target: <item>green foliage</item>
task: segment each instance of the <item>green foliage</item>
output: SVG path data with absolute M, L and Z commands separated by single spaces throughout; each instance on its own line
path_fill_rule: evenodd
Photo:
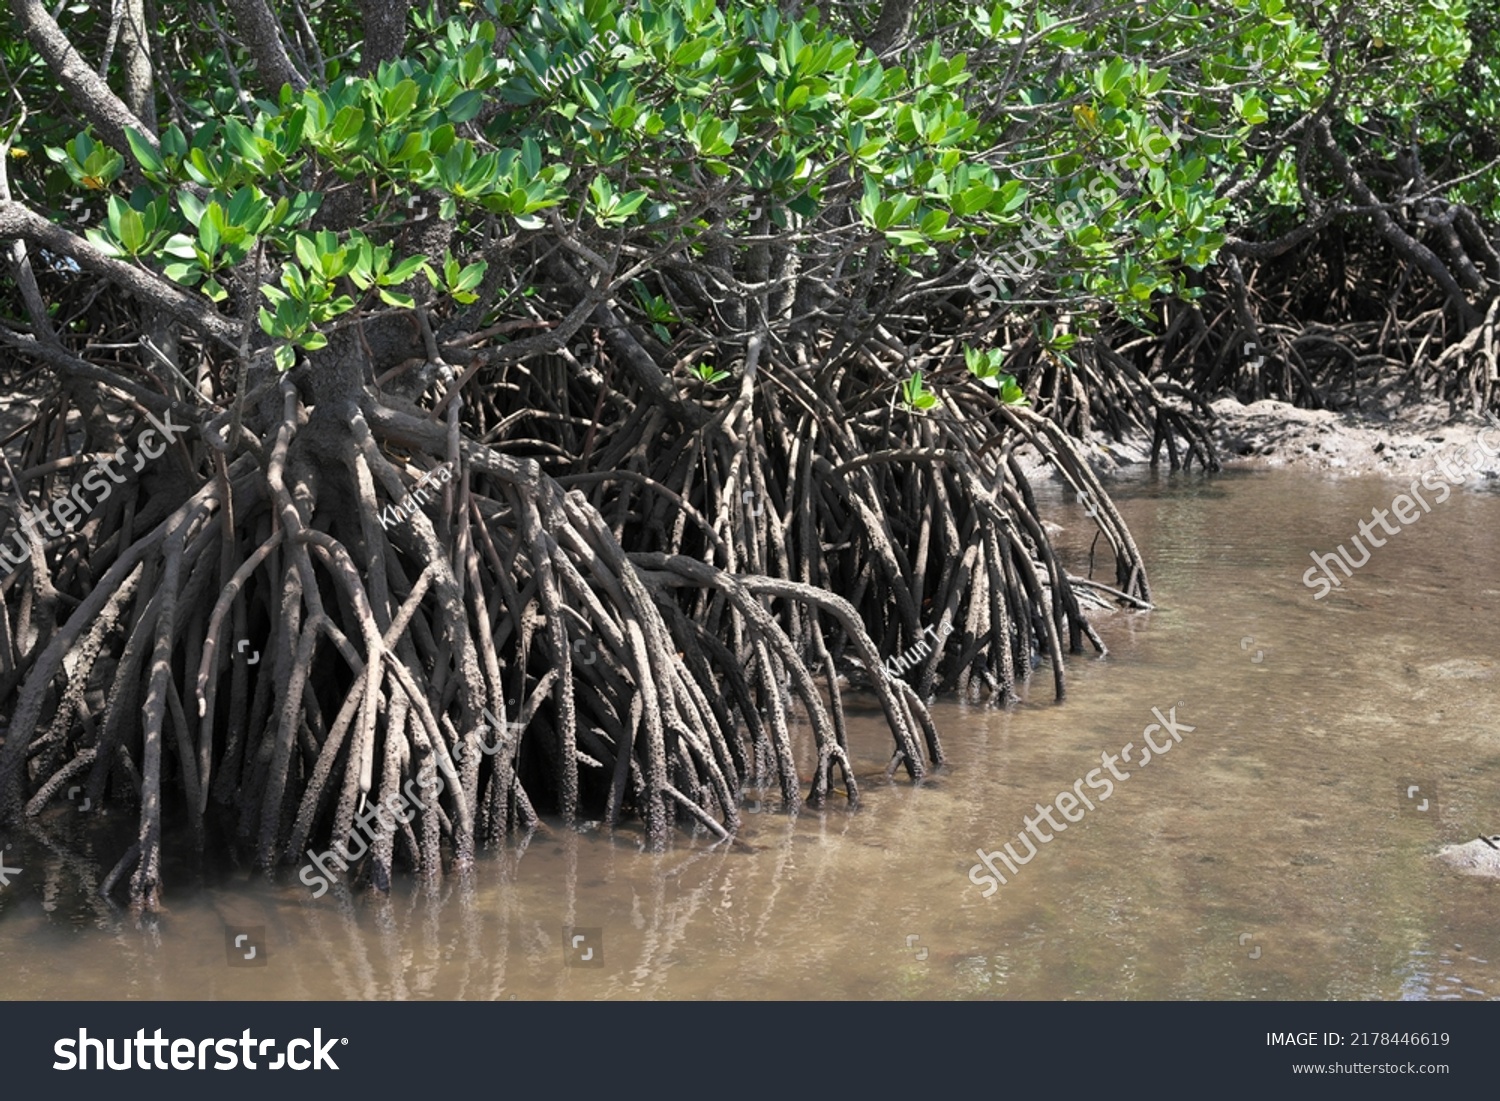
M 935 406 L 938 400 L 935 394 L 925 387 L 921 371 L 914 371 L 910 378 L 901 383 L 901 401 L 911 410 L 920 412 Z
M 771 4 L 700 0 L 489 0 L 452 7 L 418 6 L 407 56 L 359 76 L 349 59 L 327 62 L 313 87 L 262 101 L 233 94 L 223 42 L 204 22 L 171 27 L 191 42 L 171 76 L 183 104 L 157 145 L 132 132 L 128 150 L 112 151 L 64 120 L 37 117 L 18 149 L 47 148 L 52 175 L 17 170 L 17 191 L 54 210 L 63 188 L 79 194 L 95 245 L 226 303 L 237 269 L 258 249 L 273 273 L 260 321 L 286 364 L 294 347 L 316 350 L 320 326 L 354 307 L 414 309 L 413 277 L 460 304 L 473 303 L 487 267 L 474 255 L 395 257 L 392 244 L 418 195 L 437 194 L 439 217 L 458 222 L 457 242 L 575 227 L 599 251 L 702 259 L 712 247 L 755 248 L 733 237 L 746 209 L 815 265 L 836 251 L 933 283 L 978 257 L 1022 251 L 1021 233 L 1051 244 L 1033 294 L 1058 302 L 1106 303 L 1140 317 L 1159 294 L 1191 295 L 1186 273 L 1212 263 L 1231 224 L 1295 215 L 1303 201 L 1294 148 L 1232 209 L 1221 181 L 1254 173 L 1271 151 L 1263 136 L 1324 101 L 1336 71 L 1342 96 L 1335 117 L 1380 154 L 1403 147 L 1452 148 L 1478 168 L 1475 134 L 1494 133 L 1498 116 L 1493 20 L 1469 49 L 1471 12 L 1493 12 L 1495 0 L 1374 0 L 1333 18 L 1331 6 L 1284 0 L 1156 0 L 1088 6 L 1066 0 L 939 3 L 920 10 L 914 48 L 881 60 L 863 48 L 839 9 L 790 16 Z M 356 181 L 372 195 L 358 230 L 334 236 L 306 232 L 322 192 Z M 664 342 L 687 320 L 639 281 L 625 307 Z M 357 36 L 352 5 L 329 3 L 316 31 L 329 58 Z M 0 44 L 18 87 L 41 103 L 48 78 L 24 46 Z M 967 359 L 971 373 L 1005 401 L 1025 400 L 994 364 Z M 1500 200 L 1492 174 L 1467 179 L 1456 193 L 1493 214 Z M 96 27 L 97 12 L 79 10 L 81 26 Z
M 1013 375 L 1000 373 L 1000 367 L 1003 361 L 1003 352 L 998 349 L 981 350 L 965 347 L 964 352 L 967 369 L 981 383 L 997 392 L 997 397 L 1003 404 L 1023 406 L 1029 404 L 1021 388 Z
M 694 366 L 693 372 L 698 379 L 709 384 L 714 384 L 732 377 L 730 372 L 716 369 L 707 360 Z
M 665 297 L 652 294 L 643 284 L 636 282 L 632 288 L 636 298 L 647 320 L 655 334 L 665 343 L 671 343 L 671 335 L 667 327 L 681 321 Z
M 350 234 L 350 244 L 354 251 L 354 261 L 348 270 L 349 279 L 361 290 L 375 288 L 380 299 L 389 306 L 412 308 L 416 304 L 413 295 L 388 289 L 404 284 L 420 271 L 425 272 L 433 285 L 438 286 L 438 278 L 422 256 L 409 257 L 393 265 L 391 245 L 378 245 L 357 230 Z M 481 261 L 469 266 L 472 270 L 467 276 L 462 270 L 443 284 L 450 295 L 470 294 L 482 279 L 486 265 Z
M 124 159 L 120 154 L 106 146 L 97 144 L 87 133 L 80 133 L 62 149 L 50 148 L 46 151 L 50 159 L 61 165 L 74 185 L 92 191 L 104 191 L 119 178 L 124 167 Z
M 475 290 L 482 282 L 487 270 L 487 262 L 482 260 L 463 266 L 460 261 L 449 254 L 445 254 L 440 278 L 429 271 L 429 276 L 434 286 L 440 288 L 457 302 L 467 304 L 474 302 L 478 297 Z

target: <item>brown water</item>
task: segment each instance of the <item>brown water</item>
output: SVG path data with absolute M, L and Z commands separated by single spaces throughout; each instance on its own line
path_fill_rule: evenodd
M 891 743 L 873 710 L 850 717 L 866 799 L 860 812 L 748 813 L 746 836 L 760 851 L 726 851 L 683 836 L 667 855 L 641 853 L 633 837 L 558 832 L 485 859 L 471 879 L 430 888 L 404 881 L 390 897 L 315 898 L 291 873 L 275 884 L 247 874 L 194 890 L 187 870 L 169 869 L 168 913 L 145 926 L 84 892 L 85 867 L 59 842 L 12 832 L 4 862 L 25 870 L 0 897 L 0 998 L 340 999 L 847 998 L 1415 999 L 1500 997 L 1500 883 L 1460 876 L 1431 858 L 1440 844 L 1500 832 L 1500 732 L 1496 725 L 1500 499 L 1485 492 L 1459 492 L 1386 543 L 1342 588 L 1319 602 L 1300 580 L 1312 551 L 1330 551 L 1400 490 L 1393 482 L 1278 472 L 1120 487 L 1119 501 L 1150 567 L 1159 611 L 1111 615 L 1098 622 L 1112 655 L 1070 665 L 1070 701 L 1055 707 L 1044 667 L 1029 703 L 1007 714 L 942 702 L 934 709 L 952 764 L 919 787 L 880 780 Z M 988 898 L 967 878 L 977 850 L 1015 846 L 1024 819 L 1133 741 L 1131 774 Z M 1196 727 L 1141 769 L 1142 728 L 1175 704 L 1177 721 Z M 565 966 L 564 926 L 602 931 L 593 959 L 600 967 Z M 250 926 L 259 966 L 229 967 L 225 936 Z M 1061 538 L 1077 574 L 1086 568 L 1088 530 L 1071 526 Z M 1076 525 L 1080 511 L 1053 499 L 1048 515 Z

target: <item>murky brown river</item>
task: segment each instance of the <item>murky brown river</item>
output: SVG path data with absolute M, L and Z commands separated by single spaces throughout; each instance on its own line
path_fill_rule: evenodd
M 913 998 L 1360 999 L 1500 998 L 1500 884 L 1459 875 L 1430 857 L 1440 844 L 1500 833 L 1500 496 L 1460 491 L 1374 551 L 1368 564 L 1323 601 L 1301 583 L 1312 551 L 1331 551 L 1402 488 L 1381 478 L 1329 482 L 1307 474 L 1273 472 L 1117 486 L 1117 498 L 1150 567 L 1159 611 L 1111 614 L 1098 622 L 1112 655 L 1070 664 L 1070 701 L 1055 707 L 1045 667 L 1034 681 L 1032 703 L 1006 714 L 941 702 L 934 709 L 952 764 L 919 787 L 881 780 L 891 743 L 874 710 L 851 718 L 865 798 L 860 812 L 749 813 L 746 836 L 760 851 L 725 851 L 682 836 L 669 854 L 645 854 L 631 838 L 557 832 L 484 859 L 471 881 L 428 889 L 406 880 L 389 897 L 315 898 L 291 871 L 274 884 L 247 872 L 207 875 L 169 865 L 166 914 L 144 928 L 84 890 L 87 865 L 68 858 L 63 817 L 44 823 L 55 839 L 11 831 L 3 862 L 24 872 L 0 894 L 0 997 L 191 999 Z M 1136 747 L 1109 797 L 1056 833 L 1035 812 L 1063 792 L 1100 793 L 1080 780 L 1129 743 Z M 988 898 L 968 878 L 978 850 L 1019 849 L 1027 815 L 1050 837 Z M 1175 706 L 1182 739 L 1140 768 L 1144 728 Z M 1074 573 L 1086 571 L 1088 530 L 1070 526 L 1061 539 Z M 226 941 L 243 928 L 257 958 L 232 968 Z M 600 966 L 565 966 L 565 925 L 587 937 L 573 953 Z M 1047 511 L 1071 526 L 1082 519 L 1075 504 Z

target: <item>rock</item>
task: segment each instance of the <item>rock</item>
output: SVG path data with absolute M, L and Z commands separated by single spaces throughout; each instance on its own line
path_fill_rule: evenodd
M 1500 849 L 1480 839 L 1475 839 L 1460 845 L 1447 845 L 1437 855 L 1438 859 L 1465 874 L 1500 879 Z

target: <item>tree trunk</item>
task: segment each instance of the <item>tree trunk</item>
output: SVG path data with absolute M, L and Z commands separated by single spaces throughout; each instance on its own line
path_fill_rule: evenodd
M 401 55 L 404 49 L 406 32 L 405 24 L 410 0 L 361 0 L 365 41 L 362 53 L 361 72 L 374 73 L 380 62 L 392 60 Z

